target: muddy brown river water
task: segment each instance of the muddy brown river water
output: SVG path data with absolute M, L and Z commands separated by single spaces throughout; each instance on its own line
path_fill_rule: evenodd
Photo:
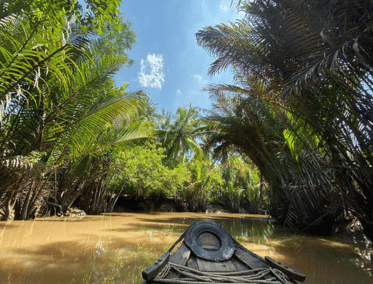
M 356 243 L 337 239 L 294 235 L 283 232 L 264 216 L 239 214 L 163 213 L 148 214 L 116 213 L 94 216 L 61 218 L 55 217 L 26 221 L 0 222 L 0 283 L 122 283 L 129 284 L 141 282 L 141 271 L 149 265 L 172 245 L 191 223 L 200 219 L 210 219 L 222 224 L 242 245 L 263 257 L 267 255 L 289 266 L 302 270 L 307 276 L 306 283 L 327 284 L 336 283 L 373 283 L 371 254 L 372 250 Z

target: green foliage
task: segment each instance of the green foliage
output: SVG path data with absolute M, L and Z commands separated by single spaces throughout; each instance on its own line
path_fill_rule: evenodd
M 67 135 L 60 135 L 68 130 L 76 141 L 80 140 L 76 133 L 84 134 L 77 129 L 85 129 L 85 134 L 93 135 L 87 127 L 87 123 L 97 127 L 105 126 L 105 122 L 112 122 L 115 117 L 129 111 L 141 94 L 126 95 L 125 87 L 118 89 L 114 86 L 114 82 L 110 77 L 123 66 L 129 66 L 131 62 L 124 52 L 134 44 L 133 33 L 129 24 L 121 22 L 124 29 L 114 32 L 113 41 L 105 41 L 108 37 L 107 33 L 102 36 L 90 38 L 81 34 L 78 29 L 70 29 L 61 24 L 53 26 L 49 23 L 46 28 L 42 23 L 34 27 L 27 17 L 20 18 L 8 16 L 1 21 L 7 28 L 3 30 L 2 64 L 4 68 L 0 76 L 3 83 L 0 92 L 2 107 L 0 111 L 0 124 L 6 130 L 2 139 L 2 147 L 15 146 L 14 154 L 22 154 L 37 149 L 50 152 L 58 140 L 62 146 L 61 138 L 69 140 Z
M 293 158 L 297 162 L 299 162 L 299 156 L 302 150 L 307 146 L 311 148 L 317 148 L 320 142 L 319 136 L 314 133 L 314 129 L 307 122 L 300 118 L 295 121 L 294 117 L 289 113 L 286 114 L 290 120 L 289 124 L 292 128 L 284 129 L 283 133 L 287 146 L 288 146 Z
M 233 70 L 236 85 L 217 85 L 209 88 L 217 103 L 214 115 L 208 116 L 209 126 L 212 132 L 210 143 L 219 151 L 232 149 L 246 155 L 257 165 L 270 187 L 273 202 L 278 204 L 273 212 L 281 221 L 298 229 L 311 231 L 317 227 L 330 226 L 334 217 L 342 212 L 340 207 L 345 206 L 346 211 L 352 210 L 364 223 L 368 234 L 373 238 L 373 223 L 370 203 L 373 202 L 371 189 L 372 179 L 372 117 L 366 114 L 372 111 L 371 99 L 372 95 L 372 2 L 363 0 L 353 1 L 344 0 L 322 1 L 318 0 L 288 1 L 238 1 L 239 8 L 247 14 L 245 18 L 228 25 L 222 24 L 215 27 L 207 27 L 197 33 L 197 42 L 217 58 L 208 69 L 211 75 L 229 67 Z M 223 100 L 227 95 L 234 96 L 232 100 Z M 275 120 L 268 124 L 271 115 Z M 243 114 L 239 109 L 246 110 Z
M 27 12 L 33 23 L 47 21 L 54 25 L 53 26 L 65 23 L 66 20 L 79 23 L 83 31 L 94 31 L 98 34 L 104 34 L 105 30 L 107 24 L 111 24 L 115 30 L 119 30 L 122 28 L 120 19 L 118 20 L 120 12 L 119 10 L 120 0 L 94 0 L 96 1 L 85 0 L 84 2 L 75 0 L 58 1 L 40 0 L 18 0 L 6 1 L 2 0 L 0 3 L 0 18 L 12 14 L 17 14 L 21 11 Z
M 205 201 L 212 200 L 213 192 L 220 190 L 223 184 L 221 169 L 218 165 L 209 159 L 205 158 L 206 159 L 194 159 L 188 162 L 188 167 L 192 175 L 188 185 L 183 192 L 180 192 L 181 197 L 185 198 L 188 201 L 194 200 L 198 200 Z
M 111 208 L 117 198 L 109 192 L 106 177 L 111 165 L 110 149 L 117 147 L 132 147 L 147 136 L 139 118 L 139 109 L 147 105 L 143 92 L 126 92 L 126 84 L 119 88 L 115 86 L 113 77 L 120 68 L 130 66 L 132 62 L 125 53 L 135 42 L 131 24 L 116 14 L 118 1 L 89 1 L 88 16 L 84 17 L 78 12 L 79 3 L 72 1 L 27 1 L 1 2 L 0 61 L 0 146 L 1 166 L 6 174 L 0 176 L 0 202 L 5 208 L 3 218 L 8 218 L 14 208 L 20 208 L 14 218 L 27 219 L 33 217 L 40 209 L 47 213 L 51 205 L 64 211 L 78 199 L 88 214 L 97 214 Z M 22 165 L 31 157 L 34 161 L 35 153 L 39 153 L 36 164 L 31 167 Z M 82 33 L 83 24 L 90 32 Z M 108 195 L 112 201 L 108 202 Z
M 166 155 L 168 160 L 172 161 L 183 161 L 185 157 L 191 156 L 193 154 L 197 159 L 202 157 L 202 150 L 197 141 L 197 138 L 200 134 L 202 129 L 199 117 L 199 110 L 196 108 L 190 105 L 186 108 L 178 108 L 175 118 L 169 113 L 162 112 L 158 117 L 158 128 L 156 135 L 162 147 L 166 149 Z
M 223 159 L 221 170 L 223 183 L 219 190 L 214 192 L 213 196 L 215 200 L 220 200 L 225 202 L 227 207 L 231 209 L 234 212 L 238 212 L 240 206 L 244 207 L 248 204 L 250 204 L 250 209 L 253 210 L 259 206 L 266 205 L 263 190 L 260 179 L 258 175 L 258 171 L 256 167 L 246 162 L 239 156 L 232 154 L 228 154 L 228 157 Z
M 149 197 L 149 196 L 158 197 L 163 197 L 174 196 L 185 187 L 189 180 L 190 180 L 191 174 L 185 163 L 171 169 L 168 168 L 163 165 L 162 160 L 164 157 L 164 149 L 156 146 L 158 145 L 147 142 L 146 145 L 124 150 L 123 152 L 118 153 L 115 157 L 118 166 L 115 173 L 114 172 L 116 183 L 111 186 L 117 188 L 124 188 L 123 193 L 127 193 L 131 195 Z

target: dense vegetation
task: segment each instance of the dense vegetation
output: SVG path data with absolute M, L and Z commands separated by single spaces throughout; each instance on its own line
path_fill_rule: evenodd
M 178 210 L 205 211 L 210 201 L 217 201 L 236 213 L 243 207 L 252 212 L 265 205 L 278 221 L 297 230 L 315 233 L 330 233 L 341 221 L 359 218 L 369 238 L 373 240 L 373 172 L 372 37 L 373 5 L 371 1 L 270 0 L 238 1 L 237 8 L 245 13 L 245 17 L 233 23 L 205 27 L 196 34 L 198 44 L 216 57 L 209 70 L 210 76 L 230 67 L 235 77 L 234 84 L 208 86 L 215 107 L 205 117 L 193 106 L 180 107 L 175 114 L 157 110 L 143 92 L 127 92 L 127 84 L 117 87 L 112 78 L 119 69 L 130 67 L 133 62 L 125 53 L 135 45 L 135 35 L 130 22 L 124 20 L 118 9 L 119 1 L 86 1 L 86 11 L 77 0 L 59 2 L 27 0 L 0 3 L 0 215 L 2 220 L 27 220 L 36 216 L 65 213 L 71 206 L 77 206 L 89 215 L 112 211 L 119 197 L 126 196 L 157 201 L 173 198 L 179 204 Z
M 209 127 L 214 133 L 208 143 L 216 152 L 235 151 L 249 158 L 258 168 L 269 185 L 271 194 L 271 214 L 281 222 L 298 230 L 320 233 L 329 233 L 337 220 L 354 217 L 359 219 L 369 237 L 373 240 L 373 216 L 372 207 L 373 197 L 372 90 L 373 2 L 364 0 L 351 1 L 345 0 L 322 1 L 318 0 L 256 0 L 238 2 L 238 8 L 245 13 L 245 18 L 234 23 L 206 27 L 197 33 L 197 42 L 217 58 L 208 69 L 211 75 L 230 67 L 235 75 L 235 84 L 210 86 L 209 90 L 216 106 L 206 120 Z
M 0 203 L 2 219 L 29 219 L 41 212 L 65 211 L 79 198 L 85 198 L 86 202 L 85 209 L 92 213 L 102 212 L 110 203 L 101 202 L 102 198 L 107 198 L 109 188 L 105 178 L 110 167 L 112 153 L 124 146 L 144 137 L 139 128 L 137 109 L 144 103 L 144 95 L 140 93 L 127 93 L 126 86 L 116 87 L 112 77 L 120 68 L 130 66 L 132 61 L 124 53 L 133 46 L 135 37 L 130 24 L 119 17 L 114 18 L 110 15 L 117 13 L 117 6 L 112 7 L 111 1 L 98 1 L 102 8 L 98 10 L 92 3 L 89 18 L 82 18 L 78 10 L 67 10 L 71 3 L 79 7 L 76 1 L 61 2 L 39 1 L 17 1 L 10 3 L 1 1 L 0 60 L 1 64 L 0 85 L 1 106 L 0 111 Z
M 186 206 L 179 209 L 205 210 L 209 200 L 224 198 L 236 212 L 240 200 L 249 195 L 248 190 L 254 188 L 257 182 L 255 168 L 242 162 L 238 157 L 232 158 L 239 169 L 210 160 L 208 154 L 203 152 L 198 135 L 202 135 L 202 126 L 198 109 L 191 107 L 180 108 L 175 116 L 164 112 L 158 115 L 146 95 L 140 92 L 126 92 L 127 85 L 116 87 L 112 76 L 122 67 L 130 67 L 133 62 L 125 53 L 135 45 L 135 35 L 130 23 L 119 14 L 119 1 L 86 1 L 85 11 L 78 1 L 55 2 L 30 0 L 24 1 L 1 2 L 0 60 L 1 64 L 0 82 L 0 215 L 2 220 L 25 220 L 39 216 L 65 213 L 73 206 L 77 206 L 88 214 L 111 212 L 120 195 L 126 195 L 157 200 L 173 197 Z

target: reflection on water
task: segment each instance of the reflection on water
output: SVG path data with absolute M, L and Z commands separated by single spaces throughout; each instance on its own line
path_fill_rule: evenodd
M 141 282 L 141 271 L 149 265 L 173 244 L 184 231 L 195 221 L 201 219 L 211 219 L 221 224 L 236 239 L 247 248 L 262 256 L 269 255 L 273 258 L 302 271 L 307 275 L 306 283 L 372 283 L 371 249 L 360 245 L 330 238 L 321 238 L 306 236 L 296 236 L 283 231 L 265 217 L 259 218 L 255 215 L 223 214 L 167 213 L 142 214 L 115 213 L 102 216 L 88 216 L 81 218 L 48 218 L 31 221 L 14 221 L 10 223 L 0 223 L 0 283 L 124 283 L 129 284 Z

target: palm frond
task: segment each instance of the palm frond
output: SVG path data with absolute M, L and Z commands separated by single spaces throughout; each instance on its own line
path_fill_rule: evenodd
M 115 126 L 120 119 L 135 112 L 133 110 L 139 107 L 143 94 L 139 92 L 135 93 L 130 93 L 125 96 L 120 92 L 116 98 L 110 98 L 102 101 L 97 105 L 87 111 L 85 115 L 81 116 L 79 120 L 74 121 L 70 126 L 70 129 L 59 138 L 55 148 L 54 148 L 50 163 L 60 162 L 67 158 L 68 160 L 73 159 L 104 148 L 109 147 L 115 144 L 147 137 L 145 135 L 137 132 L 139 124 L 134 124 L 124 128 L 121 128 L 115 131 Z M 106 132 L 110 128 L 111 133 Z
M 34 26 L 26 18 L 9 16 L 1 20 L 3 24 L 7 25 L 7 28 L 1 30 L 0 39 L 1 43 L 0 56 L 1 62 L 0 79 L 2 83 L 0 86 L 0 100 L 2 104 L 0 111 L 0 123 L 2 123 L 5 116 L 9 114 L 7 107 L 11 101 L 21 96 L 27 100 L 33 100 L 37 102 L 37 95 L 33 91 L 42 92 L 39 82 L 42 81 L 43 89 L 44 93 L 49 88 L 45 87 L 47 81 L 44 79 L 47 75 L 60 83 L 61 87 L 68 88 L 69 74 L 72 75 L 66 62 L 74 53 L 74 44 L 81 43 L 86 41 L 83 36 L 78 36 L 72 41 L 64 36 L 64 29 L 43 28 L 41 24 Z

